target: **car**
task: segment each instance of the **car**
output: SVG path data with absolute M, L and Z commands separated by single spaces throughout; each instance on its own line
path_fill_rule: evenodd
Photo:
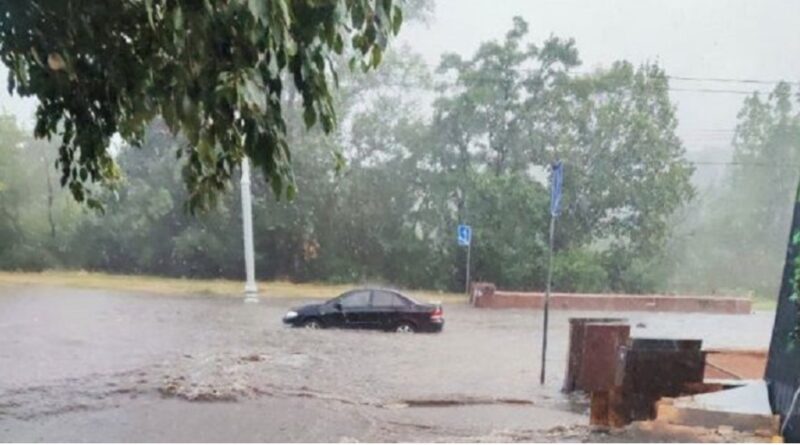
M 443 309 L 440 304 L 426 304 L 418 302 L 396 290 L 375 288 L 364 288 L 349 291 L 321 304 L 311 304 L 290 310 L 282 319 L 285 324 L 295 327 L 303 327 L 311 329 L 330 328 L 373 329 L 406 333 L 421 332 L 441 332 L 444 325 Z

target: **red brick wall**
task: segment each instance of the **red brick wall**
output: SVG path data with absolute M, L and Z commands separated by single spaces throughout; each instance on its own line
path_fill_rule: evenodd
M 653 295 L 551 293 L 550 308 L 557 310 L 639 311 L 662 312 L 688 312 L 738 314 L 746 314 L 751 312 L 751 300 L 744 298 L 728 297 Z M 474 306 L 482 308 L 519 308 L 542 309 L 544 302 L 544 294 L 539 292 L 509 292 L 496 290 L 487 283 L 476 283 L 473 287 L 473 292 L 480 291 L 480 296 L 473 294 Z

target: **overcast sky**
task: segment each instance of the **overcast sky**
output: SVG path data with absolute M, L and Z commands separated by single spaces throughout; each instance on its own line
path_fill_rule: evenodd
M 531 42 L 540 42 L 552 35 L 575 38 L 585 70 L 607 66 L 616 60 L 625 59 L 635 63 L 656 61 L 672 76 L 800 81 L 800 1 L 788 0 L 781 1 L 619 0 L 437 0 L 434 21 L 428 25 L 412 24 L 402 29 L 400 39 L 422 54 L 434 66 L 443 52 L 454 52 L 471 56 L 482 41 L 502 38 L 511 25 L 513 16 L 519 15 L 529 22 Z M 671 95 L 678 107 L 679 133 L 691 151 L 706 147 L 722 148 L 729 145 L 730 136 L 744 95 L 672 91 Z M 740 83 L 696 82 L 671 80 L 672 88 L 737 90 L 770 89 L 770 86 Z
M 511 26 L 513 16 L 519 15 L 529 22 L 531 42 L 540 42 L 552 34 L 576 39 L 585 70 L 609 65 L 616 60 L 625 59 L 635 63 L 657 60 L 671 76 L 800 81 L 800 1 L 792 0 L 706 1 L 690 0 L 437 0 L 434 19 L 427 25 L 411 24 L 403 28 L 400 39 L 422 54 L 433 67 L 443 52 L 455 52 L 469 57 L 482 41 L 501 38 Z M 678 105 L 679 133 L 690 150 L 696 151 L 705 147 L 714 147 L 722 151 L 729 141 L 743 95 L 672 91 L 672 98 Z M 2 87 L 0 94 L 0 108 L 13 112 L 28 126 L 32 125 L 33 102 L 10 97 Z M 739 83 L 673 81 L 672 88 L 740 90 L 769 89 L 769 86 Z M 0 66 L 0 75 L 4 85 L 6 70 Z

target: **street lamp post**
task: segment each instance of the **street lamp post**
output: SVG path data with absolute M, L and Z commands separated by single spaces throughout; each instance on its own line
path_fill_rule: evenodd
M 249 159 L 245 156 L 242 162 L 241 193 L 244 243 L 244 249 L 246 276 L 246 283 L 244 289 L 246 303 L 259 303 L 258 290 L 255 280 L 254 265 L 253 230 L 252 225 L 252 210 L 250 180 L 250 168 Z

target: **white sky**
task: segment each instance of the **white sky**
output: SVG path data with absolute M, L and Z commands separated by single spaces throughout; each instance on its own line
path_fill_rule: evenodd
M 401 40 L 423 55 L 431 66 L 436 65 L 442 52 L 455 52 L 469 58 L 483 41 L 502 38 L 511 26 L 513 16 L 520 15 L 530 24 L 530 40 L 538 44 L 551 35 L 575 38 L 583 65 L 582 71 L 609 65 L 615 60 L 626 59 L 636 64 L 647 61 L 656 61 L 672 76 L 800 81 L 800 1 L 645 0 L 437 0 L 434 22 L 428 25 L 410 24 L 401 31 Z M 690 151 L 712 147 L 725 152 L 732 133 L 717 131 L 733 129 L 744 95 L 673 91 L 671 95 L 678 107 L 679 133 Z M 672 88 L 746 90 L 771 88 L 752 84 L 678 81 L 672 80 Z
M 616 60 L 625 59 L 635 63 L 657 61 L 673 76 L 800 81 L 800 1 L 792 0 L 602 0 L 437 0 L 434 20 L 429 25 L 411 24 L 404 27 L 399 40 L 423 55 L 433 68 L 443 52 L 454 52 L 470 57 L 482 41 L 502 38 L 511 25 L 513 16 L 519 15 L 529 22 L 531 42 L 541 42 L 550 35 L 575 38 L 585 70 L 609 65 Z M 716 94 L 673 91 L 671 96 L 678 106 L 679 132 L 689 150 L 714 149 L 724 153 L 730 138 L 729 130 L 733 128 L 744 96 L 735 94 Z M 32 127 L 35 102 L 7 96 L 5 85 L 6 69 L 0 65 L 0 110 L 12 111 L 27 127 Z M 736 90 L 768 89 L 768 86 L 731 83 L 672 81 L 673 88 L 706 88 Z

